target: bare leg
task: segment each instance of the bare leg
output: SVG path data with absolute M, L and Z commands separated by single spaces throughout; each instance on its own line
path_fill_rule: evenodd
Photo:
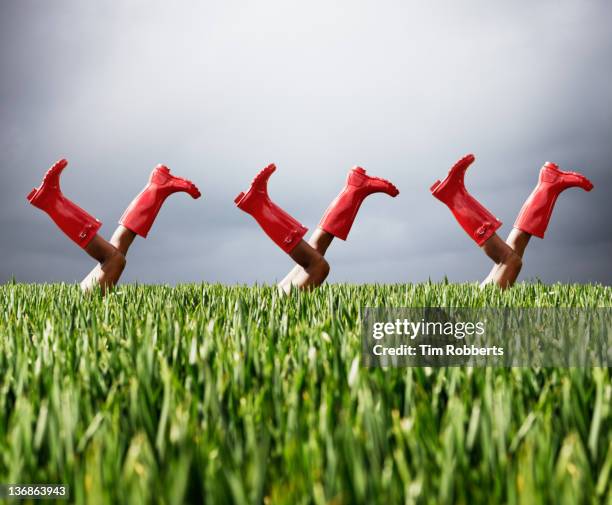
M 136 236 L 136 234 L 122 225 L 119 225 L 113 234 L 109 242 L 112 247 L 123 256 L 124 265 L 125 267 L 125 257 L 130 246 Z M 81 287 L 84 291 L 88 291 L 98 284 L 102 285 L 103 279 L 106 275 L 104 271 L 104 266 L 101 261 L 99 264 L 94 267 L 81 283 Z M 114 281 L 114 285 L 118 281 L 119 277 Z
M 291 281 L 285 284 L 279 284 L 279 288 L 287 294 L 290 292 L 292 286 L 305 289 L 313 288 L 321 285 L 329 273 L 329 265 L 322 255 L 306 242 L 303 239 L 289 254 L 292 259 L 300 266 L 301 270 Z
M 317 227 L 308 240 L 308 244 L 318 253 L 323 256 L 333 240 L 335 236 Z M 292 282 L 299 277 L 302 281 L 308 275 L 302 266 L 298 264 L 287 274 L 283 280 L 279 282 L 279 286 L 286 292 L 289 292 Z
M 481 286 L 494 282 L 504 289 L 513 285 L 520 272 L 522 265 L 522 260 L 512 247 L 505 242 L 495 233 L 481 247 L 485 254 L 495 262 L 494 269 Z
M 332 242 L 335 236 L 327 232 L 320 228 L 316 228 L 309 239 L 308 242 L 313 248 L 323 256 Z
M 532 235 L 517 228 L 512 228 L 512 229 L 506 241 L 507 244 L 522 258 L 525 250 Z
M 116 284 L 124 269 L 126 264 L 125 256 L 113 245 L 104 239 L 100 235 L 96 235 L 84 249 L 88 254 L 100 263 L 94 270 L 98 269 L 95 277 L 90 275 L 80 283 L 83 291 L 89 291 L 97 285 L 99 285 L 104 293 Z
M 521 259 L 521 265 L 524 252 L 531 237 L 530 234 L 516 228 L 513 228 L 506 240 L 506 244 L 513 249 L 514 253 Z M 500 283 L 500 280 L 504 278 L 503 265 L 495 264 L 486 279 L 481 283 L 481 287 L 491 283 Z M 516 276 L 514 279 L 510 279 L 508 286 L 513 285 L 516 280 Z M 520 270 L 520 267 L 516 273 L 517 277 Z
M 111 238 L 110 243 L 118 249 L 122 254 L 127 255 L 128 250 L 137 235 L 132 231 L 120 224 L 116 229 Z

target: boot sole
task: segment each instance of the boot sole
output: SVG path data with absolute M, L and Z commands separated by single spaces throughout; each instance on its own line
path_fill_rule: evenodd
M 357 166 L 351 169 L 351 171 L 353 174 L 364 177 L 367 180 L 373 180 L 380 181 L 384 183 L 389 185 L 392 193 L 386 193 L 390 196 L 394 198 L 400 194 L 399 190 L 390 180 L 379 177 L 368 175 L 366 170 L 361 167 Z
M 172 174 L 170 169 L 166 165 L 158 164 L 153 170 L 152 175 L 160 175 L 165 178 L 164 185 L 172 181 L 180 181 L 185 183 L 189 185 L 189 188 L 186 188 L 179 190 L 190 195 L 194 199 L 199 199 L 202 195 L 198 187 L 190 180 L 183 177 L 177 176 Z

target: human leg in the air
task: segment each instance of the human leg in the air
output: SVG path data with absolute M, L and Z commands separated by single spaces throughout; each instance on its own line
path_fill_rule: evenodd
M 298 263 L 277 285 L 286 293 L 290 293 L 291 286 L 296 286 L 308 280 L 310 274 Z M 334 236 L 330 233 L 325 231 L 318 227 L 317 227 L 309 238 L 307 242 L 313 249 L 323 257 L 328 248 L 333 240 Z
M 546 162 L 541 168 L 537 185 L 523 205 L 506 242 L 521 259 L 532 235 L 543 238 L 552 214 L 553 208 L 560 193 L 566 189 L 574 187 L 578 187 L 588 192 L 593 188 L 593 183 L 580 173 L 563 171 L 554 163 Z M 499 283 L 499 278 L 503 275 L 496 264 L 481 285 L 485 285 L 494 282 Z
M 103 224 L 63 195 L 60 185 L 60 177 L 68 162 L 63 159 L 55 163 L 46 173 L 40 186 L 32 190 L 26 198 L 31 204 L 47 213 L 62 231 L 73 241 L 100 263 L 100 286 L 104 290 L 114 285 L 119 278 L 125 266 L 125 257 L 112 245 L 96 233 Z
M 450 170 L 446 178 L 442 181 L 436 181 L 431 188 L 432 195 L 447 205 L 461 226 L 483 251 L 498 266 L 500 274 L 496 282 L 503 288 L 509 287 L 519 274 L 522 265 L 521 258 L 498 236 L 496 232 L 502 224 L 496 217 L 469 194 L 464 184 L 465 172 L 475 159 L 473 155 L 469 154 L 457 162 Z
M 366 171 L 360 167 L 355 167 L 350 170 L 344 187 L 325 212 L 317 228 L 307 242 L 323 256 L 335 237 L 346 240 L 363 200 L 370 195 L 376 193 L 384 193 L 392 197 L 398 196 L 399 191 L 390 181 L 380 178 L 367 175 Z M 288 291 L 292 285 L 309 275 L 298 265 L 292 269 L 279 284 L 284 291 Z
M 329 266 L 323 256 L 307 243 L 303 239 L 307 229 L 291 216 L 271 201 L 267 191 L 267 184 L 271 175 L 277 168 L 272 164 L 265 168 L 254 178 L 248 191 L 240 193 L 235 199 L 237 207 L 249 214 L 257 221 L 263 230 L 270 238 L 274 242 L 308 273 L 307 277 L 299 280 L 295 285 L 300 288 L 309 288 L 320 285 L 325 279 L 329 272 Z
M 119 225 L 110 239 L 110 244 L 125 257 L 131 244 L 137 235 L 146 238 L 160 209 L 167 197 L 176 192 L 185 192 L 195 199 L 199 198 L 201 194 L 197 187 L 189 180 L 174 176 L 166 166 L 158 165 L 151 173 L 147 185 L 134 199 L 127 208 L 119 221 Z M 100 283 L 100 279 L 104 274 L 104 266 L 100 263 L 91 271 L 81 283 L 82 290 L 88 291 Z

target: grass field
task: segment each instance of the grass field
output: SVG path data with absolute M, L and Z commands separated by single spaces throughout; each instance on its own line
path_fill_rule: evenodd
M 382 286 L 334 285 L 282 299 L 272 287 L 225 287 L 216 285 L 154 286 L 123 286 L 111 296 L 83 298 L 76 286 L 7 284 L 0 287 L 0 483 L 68 483 L 73 503 L 228 503 L 337 504 L 612 503 L 611 377 L 609 369 L 472 369 L 450 368 L 360 369 L 359 314 L 363 306 L 545 306 L 612 307 L 612 288 L 599 286 L 524 284 L 502 293 L 493 288 L 482 291 L 475 285 L 437 284 Z

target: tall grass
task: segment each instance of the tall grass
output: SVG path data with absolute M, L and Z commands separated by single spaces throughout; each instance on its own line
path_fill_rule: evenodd
M 0 287 L 0 483 L 65 483 L 71 487 L 71 502 L 82 504 L 111 503 L 198 503 L 467 504 L 612 503 L 611 379 L 609 369 L 364 369 L 359 367 L 361 307 L 369 306 L 546 306 L 585 307 L 612 306 L 612 289 L 601 286 L 523 284 L 503 293 L 493 288 L 480 291 L 476 285 L 430 284 L 411 285 L 327 285 L 314 292 L 280 297 L 272 287 L 224 287 L 219 285 L 123 286 L 111 295 L 83 297 L 75 286 L 8 284 Z

